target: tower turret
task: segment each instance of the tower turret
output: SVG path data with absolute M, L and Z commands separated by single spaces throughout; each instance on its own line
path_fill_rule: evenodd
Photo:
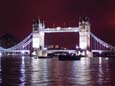
M 33 20 L 32 28 L 33 26 L 33 31 L 36 31 L 34 32 L 39 31 L 39 29 L 44 29 L 45 27 L 45 23 L 43 22 L 38 18 L 36 19 Z
M 33 18 L 32 28 L 33 32 L 35 32 L 39 29 L 37 29 L 38 25 L 38 22 L 34 19 Z
M 90 27 L 89 18 L 87 17 L 80 17 L 79 23 L 79 27 L 80 31 L 90 31 Z
M 44 29 L 45 27 L 45 25 L 43 21 L 41 21 L 38 17 L 38 29 Z

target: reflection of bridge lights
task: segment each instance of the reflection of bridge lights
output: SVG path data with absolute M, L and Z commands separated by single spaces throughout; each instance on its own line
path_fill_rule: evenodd
M 2 52 L 0 52 L 0 56 L 2 56 Z
M 25 64 L 24 60 L 25 58 L 26 57 L 22 56 L 22 64 Z
M 81 58 L 81 62 L 80 60 L 81 65 L 89 64 L 90 62 L 90 58 L 86 57 L 85 58 Z
M 103 69 L 102 64 L 102 57 L 99 57 L 99 61 L 98 74 L 98 80 L 97 80 L 100 85 L 102 86 L 102 84 L 100 84 L 104 81 L 103 80 L 102 78 L 104 73 L 103 74 L 103 70 L 102 67 Z
M 24 83 L 21 83 L 20 86 L 25 86 L 25 60 L 24 62 L 25 58 L 23 55 L 22 58 L 20 68 L 21 78 L 20 76 L 20 81 Z
M 99 57 L 99 64 L 102 64 L 102 57 Z
M 24 82 L 19 85 L 21 86 L 25 86 L 25 82 Z

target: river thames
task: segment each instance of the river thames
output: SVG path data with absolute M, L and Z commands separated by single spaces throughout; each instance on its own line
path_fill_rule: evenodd
M 0 86 L 115 86 L 115 57 L 109 58 L 96 57 L 90 58 L 81 58 L 81 60 L 75 61 L 59 61 L 58 58 L 40 59 L 34 57 L 24 56 L 6 56 L 8 57 L 3 56 L 5 57 L 0 57 Z

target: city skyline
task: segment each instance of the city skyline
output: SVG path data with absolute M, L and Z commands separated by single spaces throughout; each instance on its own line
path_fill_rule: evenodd
M 38 17 L 39 16 L 45 23 L 47 28 L 48 27 L 54 27 L 58 26 L 62 27 L 67 26 L 73 27 L 77 27 L 78 25 L 79 17 L 82 16 L 88 16 L 90 19 L 91 27 L 91 31 L 95 34 L 100 38 L 105 41 L 113 45 L 115 45 L 114 37 L 115 27 L 115 15 L 114 17 L 115 12 L 114 7 L 115 1 L 111 0 L 107 1 L 108 0 L 103 1 L 97 0 L 91 1 L 93 0 L 86 0 L 88 1 L 80 0 L 76 1 L 76 0 L 54 0 L 47 1 L 43 0 L 32 0 L 26 1 L 28 0 L 23 1 L 19 0 L 16 1 L 14 0 L 10 1 L 2 1 L 0 7 L 1 11 L 0 18 L 1 18 L 0 23 L 0 28 L 1 26 L 0 33 L 1 35 L 6 33 L 10 33 L 14 35 L 18 39 L 21 41 L 22 40 L 30 33 L 32 32 L 32 20 Z

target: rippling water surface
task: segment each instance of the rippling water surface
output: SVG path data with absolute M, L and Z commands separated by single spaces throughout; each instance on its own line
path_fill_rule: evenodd
M 7 57 L 0 57 L 0 86 L 115 86 L 115 61 L 114 57 L 112 58 L 103 58 L 99 57 L 95 58 L 81 58 L 81 60 L 77 61 L 59 61 L 58 58 L 46 59 L 37 59 L 33 57 L 23 56 L 9 56 Z

